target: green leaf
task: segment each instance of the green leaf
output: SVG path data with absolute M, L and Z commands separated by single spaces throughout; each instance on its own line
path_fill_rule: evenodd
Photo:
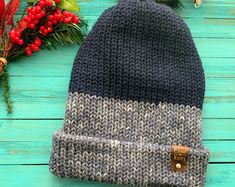
M 29 5 L 33 5 L 37 3 L 39 1 L 37 0 L 27 0 L 27 2 Z
M 75 12 L 79 12 L 80 8 L 78 4 L 77 0 L 61 0 L 60 3 L 59 3 L 56 5 L 62 9 L 69 11 Z

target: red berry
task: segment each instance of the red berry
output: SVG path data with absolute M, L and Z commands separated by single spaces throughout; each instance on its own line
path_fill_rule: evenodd
M 66 18 L 67 17 L 69 16 L 69 13 L 66 11 L 64 11 L 63 14 Z
M 64 18 L 62 16 L 59 21 L 62 22 L 64 22 Z
M 40 30 L 42 33 L 45 29 L 45 26 L 40 26 Z
M 45 29 L 42 33 L 45 37 L 46 36 L 48 35 L 48 30 Z
M 32 11 L 32 10 L 29 6 L 27 9 L 28 14 L 29 13 L 33 12 Z
M 55 13 L 54 15 L 54 19 L 58 20 L 58 14 Z
M 32 21 L 30 17 L 28 17 L 28 19 L 27 23 L 30 24 Z
M 51 5 L 52 7 L 52 3 L 51 0 L 45 0 L 45 4 L 50 7 Z
M 24 21 L 28 22 L 29 18 L 28 16 L 24 16 L 23 19 Z
M 23 45 L 24 41 L 21 39 L 17 42 L 19 45 Z
M 53 21 L 54 17 L 53 15 L 49 15 L 48 18 L 48 20 Z
M 57 16 L 58 14 L 58 20 L 60 20 L 62 16 L 62 13 L 58 13 Z
M 17 43 L 20 39 L 19 37 L 14 37 L 14 39 Z
M 41 11 L 40 15 L 41 13 L 41 17 L 44 17 L 46 15 L 45 11 Z
M 35 17 L 38 19 L 40 19 L 42 17 L 41 13 L 38 13 L 38 15 L 37 13 Z
M 79 19 L 75 16 L 74 18 L 73 16 L 73 22 L 74 24 L 78 24 L 79 23 Z
M 56 2 L 54 3 L 59 3 L 61 1 L 59 0 L 53 0 Z
M 27 56 L 31 56 L 32 55 L 32 51 L 30 50 L 26 50 L 26 54 Z
M 59 22 L 57 20 L 53 20 L 53 24 L 57 24 Z
M 34 20 L 33 23 L 33 24 L 37 25 L 39 21 L 38 20 Z
M 13 30 L 10 30 L 9 35 L 11 36 L 15 35 L 15 30 L 11 29 Z
M 37 38 L 34 43 L 35 45 L 39 47 L 40 45 L 41 47 L 41 40 L 38 38 Z
M 56 12 L 59 13 L 61 13 L 61 10 L 58 8 L 56 8 Z
M 35 25 L 36 24 L 32 23 L 31 24 L 30 23 L 28 27 L 32 29 L 36 28 L 35 27 Z
M 36 45 L 35 44 L 31 44 L 30 47 L 32 50 Z
M 35 16 L 33 15 L 28 15 L 28 16 L 31 21 L 35 19 Z
M 52 32 L 53 31 L 52 27 L 48 27 L 48 32 Z
M 37 13 L 41 12 L 41 7 L 40 6 L 36 6 L 36 11 Z
M 36 12 L 36 8 L 34 6 L 31 10 L 31 13 L 34 15 Z
M 39 47 L 34 45 L 33 43 L 31 47 L 35 52 L 39 51 Z
M 64 19 L 64 23 L 68 24 L 69 23 L 70 23 L 72 18 L 70 17 L 68 17 Z
M 39 1 L 39 5 L 42 9 L 45 5 L 45 1 Z
M 47 24 L 49 27 L 53 26 L 53 22 L 49 21 L 48 20 Z

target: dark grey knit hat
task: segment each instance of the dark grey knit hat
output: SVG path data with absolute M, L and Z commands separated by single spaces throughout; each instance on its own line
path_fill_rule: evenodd
M 80 48 L 75 60 L 71 77 L 67 106 L 63 128 L 53 134 L 53 145 L 50 163 L 50 171 L 61 177 L 69 177 L 90 180 L 104 181 L 121 184 L 129 184 L 143 186 L 165 186 L 198 187 L 203 186 L 210 152 L 203 148 L 201 141 L 201 118 L 205 87 L 204 73 L 199 56 L 188 28 L 182 19 L 168 7 L 157 4 L 152 0 L 122 0 L 115 6 L 110 8 L 104 12 L 95 25 L 84 43 Z

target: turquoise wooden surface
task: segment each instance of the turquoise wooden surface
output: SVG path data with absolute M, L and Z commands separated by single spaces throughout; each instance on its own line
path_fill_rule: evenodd
M 60 48 L 56 51 L 42 51 L 29 58 L 25 57 L 10 63 L 11 93 L 14 104 L 14 111 L 12 115 L 7 115 L 2 97 L 0 100 L 0 187 L 7 187 L 19 186 L 30 187 L 71 187 L 75 186 L 94 187 L 110 187 L 113 185 L 107 184 L 100 184 L 93 182 L 87 182 L 76 180 L 59 179 L 48 172 L 48 163 L 51 146 L 51 136 L 54 131 L 62 126 L 66 100 L 69 79 L 74 57 L 78 49 L 77 45 L 65 48 Z M 235 0 L 204 0 L 202 7 L 195 9 L 192 5 L 192 0 L 184 0 L 184 9 L 179 12 L 189 26 L 195 41 L 202 60 L 206 75 L 206 95 L 203 113 L 203 144 L 210 149 L 212 153 L 208 170 L 207 175 L 206 187 L 231 187 L 235 186 Z M 115 5 L 117 0 L 79 0 L 81 8 L 81 15 L 88 20 L 89 30 L 103 11 L 110 6 Z M 26 1 L 21 1 L 22 8 Z

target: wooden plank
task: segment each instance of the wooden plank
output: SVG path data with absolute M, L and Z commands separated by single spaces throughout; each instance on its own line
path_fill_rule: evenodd
M 179 13 L 184 19 L 190 28 L 193 36 L 196 37 L 212 37 L 231 38 L 235 38 L 235 33 L 233 32 L 235 28 L 235 5 L 234 7 L 224 2 L 218 3 L 213 4 L 213 2 L 207 3 L 203 3 L 203 6 L 199 9 L 195 9 L 192 5 L 192 3 L 188 3 L 184 2 L 185 6 Z M 88 30 L 90 30 L 95 22 L 96 22 L 101 13 L 107 8 L 108 8 L 114 4 L 116 4 L 115 2 L 107 1 L 99 3 L 95 1 L 91 2 L 84 1 L 80 3 L 81 5 L 81 13 L 82 17 L 88 21 Z M 16 20 L 20 18 L 20 15 L 15 17 Z M 220 9 L 216 8 L 220 5 Z M 221 9 L 226 9 L 222 12 Z
M 235 59 L 233 58 L 202 58 L 202 61 L 204 69 L 206 76 L 207 77 L 211 77 L 209 78 L 216 77 L 226 77 L 235 78 Z
M 0 107 L 1 114 L 0 118 L 62 118 L 64 113 L 66 101 L 68 86 L 69 78 L 57 77 L 48 78 L 44 77 L 31 77 L 30 79 L 26 77 L 12 77 L 11 80 L 14 84 L 11 84 L 12 99 L 14 103 L 14 113 L 8 116 L 5 111 L 5 107 L 3 103 L 3 98 L 0 99 L 1 103 L 2 103 Z M 203 114 L 205 118 L 234 118 L 235 107 L 234 102 L 235 104 L 234 89 L 235 91 L 234 83 L 235 79 L 227 79 L 229 80 L 217 78 L 215 79 L 208 79 L 207 82 L 211 82 L 207 87 L 205 100 Z
M 217 38 L 194 38 L 195 43 L 201 58 L 235 58 L 235 54 L 233 49 L 235 48 L 235 39 Z M 67 47 L 72 50 L 66 54 L 67 53 L 61 51 L 65 50 L 66 51 L 69 49 L 63 48 L 58 48 L 58 51 L 54 50 L 50 52 L 46 50 L 44 50 L 39 53 L 34 53 L 34 56 L 29 58 L 33 63 L 36 58 L 37 58 L 41 60 L 42 63 L 46 63 L 51 61 L 55 61 L 59 59 L 58 57 L 62 56 L 64 54 L 66 56 L 70 56 L 73 60 L 78 50 L 77 46 L 69 46 L 71 47 Z M 60 52 L 63 53 L 61 54 L 57 57 L 58 56 L 54 56 Z M 25 58 L 21 58 L 22 61 L 28 57 L 23 57 Z M 63 60 L 64 62 L 65 58 L 64 56 L 61 61 Z M 20 60 L 16 61 L 20 63 Z
M 180 15 L 184 16 L 185 17 L 195 17 L 218 18 L 233 18 L 235 17 L 235 13 L 234 9 L 235 5 L 233 0 L 219 0 L 215 1 L 211 0 L 203 1 L 203 3 L 201 7 L 197 9 L 194 8 L 193 3 L 192 1 L 185 0 L 181 1 L 183 2 L 184 7 L 182 10 L 178 11 Z M 106 9 L 117 4 L 117 0 L 78 0 L 81 9 L 80 13 L 83 17 L 83 15 L 88 15 L 97 16 L 97 17 Z M 26 0 L 25 0 L 21 2 L 21 6 L 17 14 L 21 14 L 23 11 L 23 9 L 26 5 Z M 219 9 L 217 8 L 220 7 Z
M 51 141 L 51 137 L 53 132 L 58 129 L 62 127 L 63 123 L 63 119 L 53 120 L 46 120 L 40 119 L 42 120 L 0 120 L 0 141 L 15 141 L 13 142 L 20 141 Z M 202 132 L 204 140 L 235 140 L 235 119 L 203 119 L 202 126 Z
M 14 112 L 11 114 L 7 115 L 4 103 L 1 101 L 0 111 L 1 115 L 0 118 L 13 119 L 22 118 L 20 119 L 31 118 L 63 118 L 66 104 L 66 98 L 56 98 L 52 95 L 43 97 L 44 96 L 37 97 L 33 92 L 29 92 L 27 96 L 18 97 L 16 101 L 13 96 Z M 230 97 L 225 98 L 221 97 L 213 97 L 211 98 L 206 98 L 204 103 L 203 114 L 203 118 L 234 118 L 235 108 L 235 101 L 234 97 L 230 98 Z
M 0 166 L 0 186 L 15 187 L 15 186 L 34 187 L 74 187 L 82 186 L 83 187 L 114 187 L 114 186 L 118 187 L 120 185 L 113 185 L 105 183 L 90 182 L 71 179 L 59 178 L 50 174 L 49 170 L 47 165 L 40 166 L 30 166 L 14 165 L 10 166 L 6 165 L 6 166 L 2 165 L 4 166 Z M 205 187 L 230 187 L 235 186 L 235 164 L 209 164 L 207 172 L 207 178 Z
M 70 74 L 75 56 L 79 47 L 67 47 L 65 48 L 60 48 L 59 50 L 51 51 L 44 50 L 39 53 L 36 53 L 35 56 L 29 58 L 27 57 L 23 57 L 14 61 L 10 65 L 9 72 L 11 76 L 23 76 L 30 77 L 34 76 L 43 77 L 41 76 L 50 77 L 54 76 L 59 77 L 66 77 L 70 76 Z M 235 58 L 202 58 L 202 62 L 204 67 L 205 73 L 207 77 L 226 77 L 235 78 Z
M 203 139 L 229 139 L 227 140 L 235 139 L 235 119 L 203 119 L 202 126 L 202 131 Z
M 235 35 L 233 31 L 235 30 L 235 18 L 233 19 L 209 18 L 204 18 L 198 17 L 200 18 L 186 18 L 184 19 L 186 23 L 190 29 L 193 37 L 200 37 L 211 38 L 215 37 L 219 38 L 235 38 Z
M 235 29 L 235 17 L 234 19 L 222 18 L 204 18 L 200 17 L 196 18 L 192 17 L 185 17 L 184 19 L 186 23 L 190 29 L 194 38 L 235 38 L 235 33 L 233 32 Z M 89 32 L 98 18 L 99 17 L 95 16 L 84 15 L 83 18 L 87 21 L 88 25 L 88 28 L 87 33 Z M 18 20 L 20 16 L 16 16 L 14 20 Z
M 50 77 L 56 76 L 57 77 L 66 77 L 70 76 L 70 74 L 74 60 L 75 57 L 78 50 L 78 46 L 71 46 L 69 47 L 60 47 L 56 50 L 49 51 L 47 50 L 42 50 L 38 53 L 34 53 L 32 57 L 22 57 L 15 60 L 9 63 L 9 72 L 11 76 L 27 76 L 31 77 L 31 76 L 35 77 L 36 76 L 41 77 L 45 76 Z
M 10 81 L 11 87 L 11 91 L 12 97 L 14 101 L 22 101 L 22 99 L 27 99 L 28 101 L 33 100 L 40 100 L 46 98 L 62 98 L 62 102 L 67 96 L 70 77 L 23 77 L 11 77 Z M 213 101 L 217 99 L 224 101 L 228 100 L 232 102 L 235 101 L 235 78 L 210 78 L 210 77 L 206 79 L 206 93 L 205 95 L 206 101 Z
M 201 17 L 195 18 L 189 17 L 185 17 L 184 20 L 190 29 L 193 37 L 196 38 L 200 37 L 209 38 L 214 38 L 212 37 L 221 38 L 235 38 L 234 30 L 235 28 L 235 17 L 234 15 L 234 19 L 222 18 L 205 18 Z M 87 16 L 87 15 L 82 17 L 88 22 L 88 31 L 91 30 L 91 29 L 98 18 L 97 16 Z
M 196 46 L 201 57 L 231 57 L 235 57 L 234 49 L 235 47 L 235 39 L 220 39 L 214 38 L 195 38 L 194 41 L 195 39 Z

